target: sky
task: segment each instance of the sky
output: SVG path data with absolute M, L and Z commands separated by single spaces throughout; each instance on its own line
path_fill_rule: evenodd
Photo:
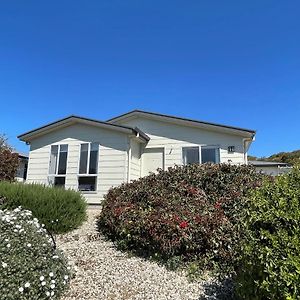
M 258 156 L 268 156 L 276 152 L 300 149 L 300 1 L 264 0 L 241 1 L 223 0 L 175 0 L 169 1 L 145 0 L 47 1 L 16 0 L 0 2 L 0 133 L 6 134 L 11 145 L 21 151 L 28 151 L 28 146 L 17 140 L 17 135 L 72 114 L 104 120 L 134 109 L 139 109 L 258 130 L 255 140 L 251 147 L 250 154 Z

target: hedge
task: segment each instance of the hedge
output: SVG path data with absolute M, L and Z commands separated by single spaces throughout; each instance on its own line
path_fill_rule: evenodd
M 261 188 L 257 189 L 248 200 L 245 212 L 245 221 L 243 230 L 245 234 L 244 242 L 240 250 L 241 256 L 241 262 L 237 269 L 238 273 L 236 280 L 236 287 L 237 295 L 242 299 L 254 300 L 271 299 L 300 299 L 300 172 L 299 168 L 296 168 L 290 173 L 276 177 L 274 182 L 266 181 Z

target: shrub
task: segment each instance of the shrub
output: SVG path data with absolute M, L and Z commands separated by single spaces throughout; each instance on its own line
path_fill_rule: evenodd
M 59 299 L 63 291 L 68 287 L 70 278 L 70 269 L 61 251 L 55 249 L 52 240 L 45 230 L 39 223 L 37 219 L 32 217 L 32 212 L 17 207 L 14 211 L 4 210 L 0 210 L 0 285 L 1 287 L 0 300 L 13 300 L 17 299 L 21 300 L 44 299 Z
M 209 164 L 196 165 L 176 166 L 165 171 L 160 170 L 159 172 L 110 190 L 104 199 L 102 212 L 98 221 L 99 229 L 109 237 L 116 241 L 121 248 L 134 251 L 139 254 L 156 257 L 175 267 L 180 263 L 194 262 L 191 264 L 193 272 L 207 268 L 225 273 L 232 271 L 233 261 L 235 257 L 235 246 L 240 237 L 238 229 L 240 216 L 239 212 L 243 204 L 244 197 L 249 189 L 257 186 L 261 179 L 262 175 L 257 174 L 253 168 L 246 166 L 234 166 L 226 164 L 213 165 Z
M 15 177 L 19 163 L 18 154 L 14 153 L 13 153 L 11 148 L 7 143 L 5 136 L 1 135 L 0 136 L 0 181 L 5 180 L 9 181 L 13 181 Z
M 244 229 L 245 235 L 245 241 L 241 250 L 242 256 L 241 264 L 238 269 L 238 275 L 236 280 L 237 288 L 237 294 L 243 299 L 255 300 L 258 299 L 300 299 L 300 172 L 299 168 L 295 168 L 291 173 L 277 177 L 274 182 L 265 182 L 262 187 L 253 192 L 252 196 L 247 203 L 247 211 Z
M 62 233 L 67 232 L 76 228 L 82 224 L 86 217 L 86 202 L 80 193 L 72 190 L 66 190 L 59 188 L 47 187 L 43 185 L 35 184 L 12 183 L 4 182 L 0 182 L 0 197 L 5 197 L 6 201 L 2 207 L 12 209 L 21 206 L 32 211 L 33 215 L 45 224 L 46 228 L 53 233 Z

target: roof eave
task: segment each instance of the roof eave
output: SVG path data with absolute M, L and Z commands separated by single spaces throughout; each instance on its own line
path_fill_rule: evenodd
M 112 129 L 129 134 L 133 133 L 133 134 L 137 135 L 137 131 L 132 128 L 120 125 L 113 124 L 86 118 L 75 116 L 70 116 L 51 123 L 38 128 L 27 132 L 18 136 L 20 140 L 25 142 L 29 142 L 35 138 L 53 131 L 57 129 L 58 128 L 63 128 L 78 122 L 79 123 L 83 123 L 83 124 L 95 126 L 108 129 Z

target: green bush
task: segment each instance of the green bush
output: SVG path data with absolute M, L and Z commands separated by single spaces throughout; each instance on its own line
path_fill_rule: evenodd
M 232 271 L 233 263 L 236 256 L 235 247 L 240 238 L 240 234 L 238 230 L 240 213 L 247 191 L 259 185 L 262 175 L 256 173 L 253 168 L 245 166 L 235 166 L 227 164 L 210 164 L 178 166 L 159 172 L 110 190 L 104 199 L 102 212 L 98 221 L 99 230 L 115 241 L 123 249 L 134 251 L 138 254 L 154 257 L 166 263 L 174 268 L 182 263 L 189 264 L 191 273 L 196 273 L 200 270 L 207 269 L 215 270 L 225 274 Z
M 48 230 L 54 233 L 63 233 L 74 229 L 81 225 L 86 218 L 86 202 L 80 193 L 70 190 L 66 190 L 59 188 L 47 187 L 43 185 L 35 184 L 11 183 L 2 181 L 4 182 L 0 182 L 0 197 L 5 197 L 6 200 L 3 205 L 3 208 L 8 208 L 12 209 L 21 206 L 32 211 L 33 215 L 38 218 L 40 222 L 44 224 Z
M 299 168 L 295 168 L 291 173 L 277 177 L 274 182 L 265 182 L 262 187 L 253 192 L 252 196 L 247 203 L 246 220 L 244 229 L 245 235 L 245 241 L 241 250 L 242 258 L 241 265 L 237 268 L 238 272 L 236 283 L 236 290 L 240 298 L 252 300 L 261 299 L 300 299 L 300 172 Z
M 39 223 L 37 219 L 32 217 L 32 212 L 17 207 L 14 211 L 4 210 L 0 210 L 0 285 L 1 289 L 0 294 L 0 300 L 27 300 L 60 299 L 61 294 L 68 287 L 71 274 L 68 264 L 61 251 L 55 249 L 52 240 L 45 230 Z

